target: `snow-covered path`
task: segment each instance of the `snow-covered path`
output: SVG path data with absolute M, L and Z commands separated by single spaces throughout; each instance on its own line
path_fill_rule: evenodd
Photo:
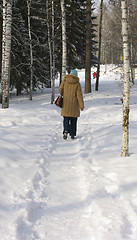
M 122 240 L 126 239 L 133 240 L 137 240 L 137 165 L 136 161 L 137 157 L 136 144 L 137 129 L 136 96 L 137 89 L 135 85 L 131 91 L 130 128 L 130 155 L 127 159 L 120 157 L 121 145 L 122 106 L 120 102 L 121 94 L 119 83 L 115 80 L 119 75 L 110 71 L 108 75 L 102 76 L 102 82 L 100 86 L 100 91 L 84 96 L 85 104 L 85 108 L 78 121 L 78 134 L 75 140 L 69 139 L 65 141 L 62 137 L 62 119 L 60 115 L 60 110 L 53 105 L 49 104 L 50 98 L 50 94 L 36 94 L 32 102 L 24 98 L 12 98 L 9 110 L 0 110 L 1 118 L 0 126 L 1 130 L 0 135 L 0 157 L 1 161 L 0 172 L 0 180 L 1 184 L 0 197 L 1 202 L 0 207 L 0 232 L 2 240 L 109 240 Z

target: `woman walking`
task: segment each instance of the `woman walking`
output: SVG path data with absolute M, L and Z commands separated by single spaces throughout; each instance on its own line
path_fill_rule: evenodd
M 76 136 L 77 128 L 77 119 L 80 115 L 80 108 L 82 112 L 84 108 L 84 106 L 83 97 L 80 82 L 79 84 L 79 80 L 77 70 L 73 69 L 75 70 L 71 70 L 70 74 L 66 75 L 59 88 L 59 91 L 62 96 L 63 94 L 63 106 L 61 112 L 61 116 L 63 116 L 63 128 L 64 126 L 63 134 L 63 138 L 66 140 L 69 132 L 72 140 Z

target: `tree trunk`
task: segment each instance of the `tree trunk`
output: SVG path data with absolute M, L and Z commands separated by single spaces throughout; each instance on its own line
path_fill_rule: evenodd
M 2 108 L 8 108 L 9 106 L 9 95 L 10 77 L 10 63 L 11 45 L 11 33 L 12 15 L 12 2 L 11 0 L 5 1 L 7 0 L 3 0 L 3 24 L 2 43 L 2 72 L 1 79 L 2 97 Z
M 3 18 L 2 27 L 3 25 L 2 34 L 2 63 L 1 78 L 1 86 L 2 96 L 3 94 L 4 81 L 5 77 L 4 75 L 5 71 L 5 52 L 6 36 L 6 0 L 3 0 Z
M 49 16 L 49 12 L 48 14 L 49 9 L 48 0 L 46 2 L 47 6 L 46 4 L 47 12 L 47 21 L 48 37 L 49 52 L 50 60 L 50 73 L 51 89 L 51 104 L 53 104 L 55 96 L 55 43 L 54 36 L 55 32 L 54 27 L 55 22 L 53 21 L 55 21 L 54 6 L 54 1 L 52 0 L 51 5 L 52 3 L 52 27 L 51 25 L 52 29 L 52 37 L 50 34 L 50 29 Z
M 131 79 L 131 80 L 134 85 L 134 81 L 133 66 L 133 37 L 132 39 L 133 31 L 132 32 L 133 25 L 132 27 L 133 23 L 133 12 L 134 6 L 132 1 L 129 1 L 127 5 L 129 6 L 127 6 L 128 10 L 128 28 L 129 40 L 130 38 L 129 43 L 129 49 L 130 59 L 130 63 Z
M 31 0 L 27 0 L 28 15 L 28 26 L 29 38 L 30 52 L 30 74 L 31 72 L 30 81 L 30 100 L 32 100 L 33 86 L 33 57 L 32 42 L 31 29 L 30 16 L 30 12 Z
M 86 55 L 85 72 L 85 91 L 84 89 L 85 94 L 91 92 L 91 0 L 87 0 L 86 7 Z
M 131 41 L 129 55 L 130 53 L 130 64 L 131 76 L 131 80 L 134 85 L 134 80 L 133 67 L 133 61 L 132 50 L 133 52 L 132 48 L 133 44 L 132 43 L 132 39 Z
M 124 70 L 124 81 L 123 100 L 123 124 L 122 139 L 122 143 L 121 156 L 125 156 L 124 157 L 128 156 L 128 149 L 129 135 L 129 129 L 128 131 L 129 124 L 129 94 L 130 88 L 129 84 L 130 78 L 130 64 L 129 49 L 128 30 L 127 11 L 127 1 L 125 0 L 121 0 L 122 19 L 122 27 L 123 45 L 123 52 Z
M 48 38 L 48 42 L 49 52 L 49 56 L 50 70 L 50 88 L 51 86 L 51 82 L 53 82 L 53 73 L 52 68 L 53 66 L 52 61 L 53 63 L 52 58 L 52 42 L 50 32 L 50 25 L 49 21 L 50 23 L 49 18 L 49 2 L 50 1 L 46 0 L 46 4 L 47 14 L 47 22 L 46 20 L 47 24 Z
M 100 66 L 101 52 L 101 48 L 102 34 L 102 26 L 103 12 L 103 0 L 101 0 L 100 9 L 100 14 L 99 29 L 99 43 L 98 58 L 97 73 L 96 79 L 96 83 L 95 90 L 98 91 L 99 83 L 100 70 Z
M 2 13 L 0 10 L 0 79 L 1 77 L 1 71 L 2 57 Z
M 53 104 L 55 96 L 55 30 L 54 26 L 55 22 L 54 5 L 54 1 L 52 0 L 52 76 L 51 87 L 52 91 L 51 96 L 51 104 Z
M 64 0 L 61 0 L 61 5 L 62 21 L 62 79 L 61 77 L 62 81 L 66 73 L 67 61 L 67 48 L 66 33 L 66 22 L 65 9 L 65 5 Z

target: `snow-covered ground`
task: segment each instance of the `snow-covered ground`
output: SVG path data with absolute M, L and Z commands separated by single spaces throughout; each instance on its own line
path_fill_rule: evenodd
M 94 88 L 95 82 L 92 80 L 92 93 L 84 96 L 85 108 L 78 120 L 78 132 L 76 140 L 63 140 L 62 135 L 62 118 L 60 115 L 60 110 L 54 105 L 50 105 L 50 90 L 45 90 L 45 92 L 34 94 L 32 103 L 28 99 L 28 97 L 22 96 L 18 97 L 12 96 L 9 109 L 0 109 L 0 218 L 0 239 L 5 240 L 121 240 L 125 239 L 132 240 L 137 240 L 137 88 L 136 84 L 131 87 L 130 102 L 129 150 L 130 155 L 127 158 L 121 157 L 122 119 L 122 104 L 120 100 L 122 96 L 122 89 L 120 79 L 120 73 L 112 66 L 108 67 L 106 75 L 103 65 L 101 71 L 99 91 L 95 92 Z M 79 71 L 79 75 L 81 83 L 84 89 L 84 71 Z M 56 87 L 56 97 L 57 95 L 58 87 Z

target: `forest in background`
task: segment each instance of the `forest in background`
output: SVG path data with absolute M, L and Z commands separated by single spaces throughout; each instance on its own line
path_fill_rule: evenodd
M 62 40 L 61 11 L 60 0 L 54 1 L 54 39 L 52 39 L 52 1 L 32 0 L 30 7 L 31 30 L 33 59 L 33 90 L 38 87 L 40 88 L 45 87 L 51 87 L 50 66 L 50 52 L 49 37 L 50 35 L 51 45 L 54 40 L 55 50 L 55 75 L 60 74 L 61 77 L 62 61 Z M 12 22 L 11 39 L 10 82 L 10 90 L 16 89 L 17 95 L 21 94 L 22 90 L 29 91 L 30 85 L 30 53 L 28 23 L 28 19 L 27 0 L 17 0 L 12 2 Z M 65 0 L 66 25 L 67 45 L 67 64 L 66 69 L 68 73 L 72 68 L 76 68 L 80 69 L 85 68 L 86 35 L 86 1 L 80 0 Z M 121 10 L 120 6 L 121 2 L 120 0 L 109 0 L 104 1 L 103 10 L 102 35 L 101 46 L 101 64 L 118 64 L 122 63 L 123 47 L 122 36 L 121 32 L 122 28 L 121 23 Z M 134 65 L 137 61 L 137 35 L 136 31 L 137 27 L 137 0 L 128 0 L 128 5 L 129 41 L 131 61 Z M 97 2 L 91 1 L 91 67 L 97 65 L 98 45 L 98 30 L 100 14 L 99 7 L 100 1 Z M 0 69 L 2 64 L 2 2 L 1 0 L 0 11 L 0 36 L 1 40 L 0 51 Z
M 104 64 L 108 64 L 112 63 L 113 64 L 117 64 L 122 63 L 121 58 L 123 54 L 123 48 L 122 31 L 121 14 L 122 16 L 121 9 L 121 0 L 106 0 L 108 1 L 104 1 L 103 16 L 102 33 L 102 55 L 101 62 Z M 135 0 L 129 0 L 127 1 L 128 13 L 128 26 L 129 42 L 129 46 L 132 63 L 135 64 L 137 63 L 137 1 Z
M 54 41 L 55 49 L 55 74 L 61 74 L 62 64 L 62 38 L 61 11 L 60 0 L 54 1 L 54 40 L 52 35 L 52 8 L 51 1 L 33 0 L 30 7 L 31 31 L 32 42 L 33 60 L 33 88 L 42 87 L 50 87 L 50 60 L 49 37 L 50 35 L 51 45 Z M 28 23 L 28 19 L 27 0 L 18 0 L 13 2 L 12 7 L 12 33 L 11 48 L 11 67 L 10 88 L 17 88 L 17 95 L 19 95 L 23 89 L 27 91 L 29 89 L 30 73 L 30 63 Z M 85 23 L 86 25 L 86 1 L 68 0 L 65 1 L 66 21 L 67 49 L 67 69 L 68 73 L 72 68 L 85 68 L 85 54 L 86 32 Z M 93 66 L 97 60 L 95 56 L 96 45 L 94 40 L 96 32 L 94 22 L 95 16 L 92 16 L 92 42 L 91 40 L 92 48 L 92 60 L 91 65 Z M 1 24 L 2 22 L 2 4 L 1 6 Z M 2 37 L 2 23 L 1 25 L 1 39 Z M 94 11 L 94 8 L 91 10 Z

